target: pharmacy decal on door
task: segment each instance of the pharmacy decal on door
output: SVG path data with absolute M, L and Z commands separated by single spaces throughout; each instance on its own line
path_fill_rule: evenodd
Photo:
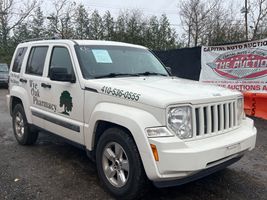
M 267 39 L 231 45 L 217 46 L 203 46 L 201 54 L 201 68 L 200 81 L 203 82 L 241 91 L 245 92 L 247 91 L 260 93 L 263 92 L 267 92 Z

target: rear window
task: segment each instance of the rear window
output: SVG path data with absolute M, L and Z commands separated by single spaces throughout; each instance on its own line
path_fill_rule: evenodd
M 18 48 L 17 53 L 16 52 L 14 63 L 12 68 L 12 72 L 17 72 L 19 73 L 21 69 L 22 64 L 25 54 L 27 50 L 27 47 L 20 47 L 22 48 Z
M 49 47 L 43 46 L 41 47 L 32 47 L 29 57 L 26 69 L 26 73 L 29 74 L 40 76 L 42 76 L 45 61 L 48 48 Z

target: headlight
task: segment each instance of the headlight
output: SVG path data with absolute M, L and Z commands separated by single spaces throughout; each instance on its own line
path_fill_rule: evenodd
M 193 134 L 192 127 L 192 116 L 191 107 L 187 106 L 182 106 L 184 107 L 174 107 L 169 109 L 168 112 L 168 127 L 181 139 L 185 139 L 192 138 Z
M 241 99 L 240 97 L 237 101 L 237 125 L 240 125 L 242 121 L 245 117 L 244 110 L 244 103 L 243 96 Z

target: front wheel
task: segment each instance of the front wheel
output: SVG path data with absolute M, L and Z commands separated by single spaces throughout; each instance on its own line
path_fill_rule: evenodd
M 147 180 L 137 148 L 133 140 L 123 129 L 117 128 L 110 128 L 105 131 L 102 135 L 97 145 L 96 156 L 96 161 L 99 177 L 102 183 L 107 190 L 116 197 L 120 199 L 135 199 L 141 196 L 145 188 L 145 184 Z
M 38 137 L 38 132 L 30 129 L 30 125 L 28 124 L 26 116 L 24 110 L 23 106 L 20 104 L 16 104 L 18 105 L 15 105 L 12 115 L 13 128 L 14 134 L 19 144 L 24 145 L 30 145 L 35 143 Z

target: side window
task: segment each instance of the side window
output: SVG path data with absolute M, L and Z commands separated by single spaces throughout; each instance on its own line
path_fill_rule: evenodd
M 73 67 L 69 52 L 67 48 L 63 47 L 54 47 L 53 49 L 51 58 L 50 63 L 50 69 L 55 67 L 60 68 L 65 68 L 67 70 L 68 74 L 72 74 L 73 72 Z
M 18 48 L 17 53 L 16 52 L 14 63 L 12 68 L 12 72 L 17 72 L 19 73 L 21 69 L 22 64 L 27 48 L 25 47 L 20 47 L 22 48 Z
M 26 73 L 29 74 L 40 76 L 42 76 L 45 60 L 48 48 L 49 47 L 40 46 L 42 47 L 32 47 L 29 57 L 26 69 Z

